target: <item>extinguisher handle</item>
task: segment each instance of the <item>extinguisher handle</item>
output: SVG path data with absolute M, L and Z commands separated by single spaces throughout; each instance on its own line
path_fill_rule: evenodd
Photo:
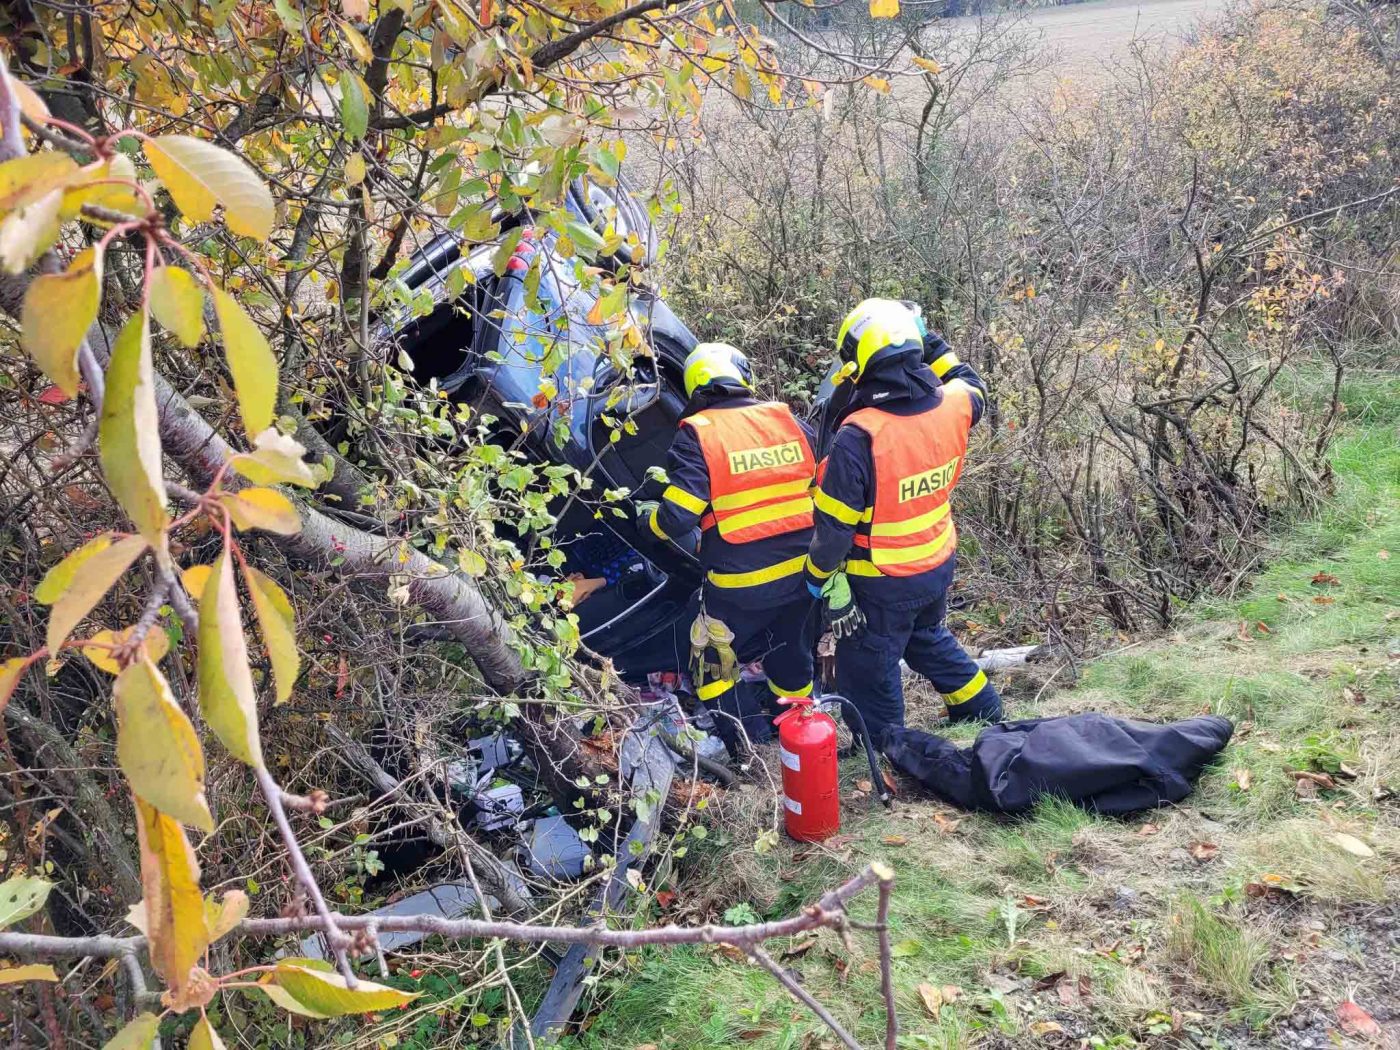
M 778 698 L 777 703 L 789 707 L 775 718 L 772 723 L 776 726 L 780 726 L 789 718 L 807 713 L 816 705 L 813 698 L 809 696 L 790 696 Z

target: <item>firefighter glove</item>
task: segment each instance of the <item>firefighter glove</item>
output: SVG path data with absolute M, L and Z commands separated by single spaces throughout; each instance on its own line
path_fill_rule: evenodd
M 854 636 L 865 626 L 866 618 L 854 601 L 847 574 L 839 572 L 832 575 L 826 582 L 821 592 L 826 604 L 826 614 L 833 636 L 837 639 Z

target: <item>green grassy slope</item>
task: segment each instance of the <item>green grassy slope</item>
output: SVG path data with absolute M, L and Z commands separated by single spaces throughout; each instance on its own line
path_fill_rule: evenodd
M 1319 1046 L 1339 1040 L 1335 1007 L 1350 995 L 1380 1021 L 1400 1023 L 1400 993 L 1393 989 L 1400 911 L 1394 903 L 1400 875 L 1400 806 L 1389 795 L 1400 779 L 1400 384 L 1390 379 L 1348 390 L 1349 427 L 1332 454 L 1339 490 L 1317 517 L 1278 536 L 1265 568 L 1242 594 L 1202 605 L 1175 635 L 1114 653 L 1089 665 L 1072 689 L 1036 682 L 1011 710 L 1015 716 L 1097 710 L 1163 720 L 1216 711 L 1237 721 L 1236 739 L 1185 805 L 1125 821 L 1098 818 L 1062 804 L 1046 804 L 1028 820 L 1002 821 L 960 813 L 926 799 L 906 798 L 891 815 L 855 791 L 862 772 L 847 762 L 842 837 L 820 848 L 785 843 L 762 857 L 750 848 L 758 822 L 743 830 L 743 798 L 726 803 L 732 829 L 713 832 L 684 875 L 671 915 L 717 914 L 740 903 L 763 915 L 785 914 L 875 858 L 897 870 L 893 934 L 904 1046 Z M 834 1045 L 764 972 L 706 948 L 648 951 L 617 963 L 598 984 L 601 1012 L 568 1044 L 576 1047 L 781 1048 Z M 855 934 L 850 951 L 825 931 L 814 942 L 770 946 L 866 1045 L 878 1045 L 883 1031 L 873 934 Z M 1330 774 L 1313 794 L 1290 770 Z M 934 1011 L 922 1001 L 920 984 L 953 1001 Z M 855 908 L 857 918 L 872 918 L 873 900 Z

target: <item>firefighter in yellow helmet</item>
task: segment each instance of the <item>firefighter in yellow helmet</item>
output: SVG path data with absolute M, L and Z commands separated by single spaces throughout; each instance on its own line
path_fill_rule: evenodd
M 901 660 L 930 680 L 944 697 L 952 720 L 1001 718 L 1001 697 L 946 627 L 947 596 L 955 566 L 956 533 L 949 501 L 963 466 L 970 429 L 982 416 L 986 395 L 984 382 L 933 333 L 927 333 L 916 310 L 897 300 L 867 299 L 852 310 L 840 327 L 837 341 L 844 372 L 854 377 L 854 389 L 819 475 L 814 534 L 805 570 L 812 595 L 826 596 L 834 614 L 839 600 L 852 598 L 860 614 L 844 621 L 860 625 L 837 638 L 836 673 L 838 691 L 856 703 L 873 735 L 904 724 Z
M 651 532 L 662 540 L 701 528 L 700 560 L 705 571 L 701 614 L 692 630 L 692 647 L 698 653 L 696 683 L 700 699 L 731 716 L 718 718 L 722 739 L 738 754 L 735 719 L 746 713 L 734 693 L 740 665 L 761 658 L 772 698 L 811 694 L 814 608 L 804 585 L 803 569 L 811 534 L 813 511 L 811 488 L 815 469 L 811 434 L 785 404 L 759 401 L 751 395 L 752 373 L 745 355 L 725 343 L 701 343 L 686 357 L 683 379 L 688 403 L 667 457 L 667 485 L 658 504 L 645 512 Z M 765 736 L 769 720 L 751 715 L 742 721 L 751 738 Z

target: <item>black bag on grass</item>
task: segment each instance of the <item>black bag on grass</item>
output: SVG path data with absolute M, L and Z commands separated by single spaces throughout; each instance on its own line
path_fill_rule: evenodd
M 966 809 L 1016 814 L 1030 809 L 1045 795 L 1057 796 L 1103 814 L 1120 815 L 1180 801 L 1189 794 L 1202 769 L 1226 746 L 1234 730 L 1231 721 L 1219 716 L 1202 716 L 1162 726 L 1094 713 L 1007 722 L 985 728 L 969 748 L 961 748 L 940 737 L 916 729 L 889 727 L 881 748 L 894 765 L 946 801 Z

